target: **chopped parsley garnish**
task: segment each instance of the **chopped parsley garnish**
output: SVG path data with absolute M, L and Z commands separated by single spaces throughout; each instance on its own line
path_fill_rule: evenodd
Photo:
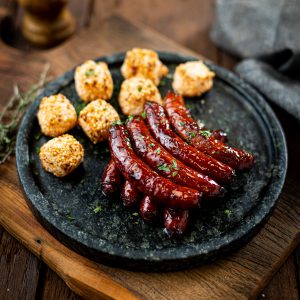
M 129 121 L 132 121 L 134 117 L 133 115 L 130 115 L 128 118 Z
M 202 136 L 207 137 L 209 137 L 211 135 L 210 131 L 206 130 L 199 130 L 199 132 Z
M 233 212 L 231 210 L 227 209 L 225 211 L 224 209 L 224 213 L 228 216 L 227 217 L 231 216 Z
M 166 121 L 163 119 L 162 121 L 161 119 L 161 124 L 164 125 L 165 125 Z
M 102 211 L 102 207 L 99 205 L 97 205 L 93 210 L 94 213 L 97 213 Z
M 116 121 L 112 123 L 113 126 L 117 125 L 121 125 L 123 123 L 119 120 Z
M 95 74 L 95 70 L 93 69 L 89 69 L 89 70 L 85 72 L 85 76 L 87 76 L 87 77 L 91 75 L 94 75 Z
M 142 86 L 138 86 L 138 92 L 141 92 L 142 90 Z
M 41 132 L 37 132 L 34 136 L 35 140 L 39 140 L 41 136 Z
M 154 143 L 150 143 L 149 146 L 150 147 L 154 147 L 156 145 Z
M 160 154 L 161 152 L 161 148 L 158 148 L 155 150 L 156 154 Z
M 175 160 L 173 160 L 172 166 L 174 170 L 178 170 L 178 168 L 177 161 Z
M 146 112 L 144 110 L 141 114 L 141 116 L 144 118 L 142 119 L 146 119 Z
M 133 216 L 138 216 L 140 214 L 137 212 L 132 213 Z
M 194 138 L 196 136 L 195 132 L 190 132 L 188 133 L 190 137 L 190 138 Z
M 72 217 L 69 213 L 67 216 L 68 221 L 72 222 L 76 219 L 73 217 Z
M 168 164 L 161 164 L 156 167 L 158 167 L 158 171 L 159 170 L 167 172 L 170 172 L 170 168 L 166 165 Z
M 173 177 L 177 176 L 178 172 L 176 171 L 175 170 L 172 174 Z
M 179 123 L 180 126 L 185 126 L 186 123 L 181 121 Z

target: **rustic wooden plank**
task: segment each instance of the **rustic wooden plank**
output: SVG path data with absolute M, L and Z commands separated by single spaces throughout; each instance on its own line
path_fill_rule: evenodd
M 291 255 L 286 262 L 280 269 L 276 274 L 268 286 L 263 292 L 259 298 L 259 299 L 282 300 L 298 300 L 299 298 L 296 276 L 295 277 L 296 271 L 293 254 Z
M 1 272 L 0 289 L 0 299 L 4 300 L 13 299 L 23 299 L 25 300 L 34 299 L 38 282 L 40 266 L 41 263 L 39 259 L 31 253 L 27 251 L 25 247 L 18 242 L 0 226 L 0 268 Z M 4 273 L 7 276 L 3 276 Z
M 82 298 L 77 295 L 68 288 L 63 280 L 54 272 L 50 269 L 44 264 L 43 263 L 44 270 L 44 274 L 42 282 L 41 281 L 40 293 L 38 298 L 42 300 L 81 300 Z
M 136 294 L 151 299 L 172 299 L 206 299 L 210 298 L 221 299 L 229 295 L 233 299 L 255 298 L 262 290 L 299 242 L 300 238 L 299 226 L 300 214 L 299 200 L 300 188 L 297 184 L 298 178 L 299 163 L 292 157 L 286 184 L 278 205 L 265 227 L 260 232 L 251 242 L 240 250 L 223 259 L 202 267 L 187 271 L 163 274 L 153 273 L 136 273 L 98 265 L 72 252 L 58 242 L 38 224 L 28 209 L 20 191 L 13 160 L 7 164 L 1 167 L 0 178 L 1 193 L 0 198 L 0 221 L 6 228 L 52 268 L 77 292 L 90 298 L 100 293 L 114 292 L 120 298 L 133 298 Z M 104 23 L 93 25 L 88 31 L 84 31 L 57 49 L 43 53 L 38 59 L 47 58 L 52 64 L 52 74 L 59 74 L 75 64 L 85 59 L 127 49 L 136 46 L 140 46 L 194 54 L 170 40 L 150 30 L 136 27 L 117 17 L 112 17 Z M 112 278 L 125 287 L 123 288 L 112 281 Z M 300 150 L 296 144 L 295 154 Z M 128 289 L 136 293 L 130 293 Z

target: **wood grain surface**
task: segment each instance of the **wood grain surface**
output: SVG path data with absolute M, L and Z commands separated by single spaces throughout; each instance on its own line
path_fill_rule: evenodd
M 107 298 L 132 299 L 136 297 L 151 299 L 210 299 L 235 299 L 256 298 L 296 246 L 300 239 L 299 224 L 300 217 L 298 175 L 300 164 L 297 158 L 300 148 L 293 135 L 294 125 L 287 116 L 278 111 L 287 135 L 290 159 L 287 181 L 278 206 L 267 224 L 249 244 L 234 254 L 207 266 L 188 271 L 163 274 L 151 273 L 136 273 L 108 267 L 96 264 L 67 249 L 47 233 L 33 217 L 24 201 L 20 188 L 13 160 L 0 167 L 0 223 L 13 235 L 61 276 L 72 289 L 83 296 L 90 299 L 101 295 Z M 7 99 L 11 91 L 11 87 L 7 82 L 20 82 L 24 88 L 37 79 L 45 61 L 50 61 L 52 75 L 57 76 L 85 59 L 120 51 L 136 46 L 148 47 L 161 50 L 176 51 L 192 54 L 189 50 L 158 34 L 139 25 L 133 25 L 119 17 L 112 17 L 99 24 L 95 21 L 90 28 L 54 50 L 29 54 L 0 45 L 1 53 L 0 60 L 2 80 L 0 84 L 2 97 Z M 0 298 L 14 299 L 14 291 L 19 291 L 16 286 L 23 286 L 22 299 L 32 299 L 40 277 L 39 272 L 43 273 L 43 290 L 35 292 L 47 300 L 47 288 L 55 276 L 50 271 L 44 272 L 45 265 L 28 254 L 22 267 L 13 258 L 22 259 L 22 253 L 14 254 L 14 249 L 20 249 L 16 246 L 10 246 L 13 240 L 3 229 L 0 233 L 1 241 L 1 252 L 6 256 L 1 256 L 1 268 L 10 267 L 12 276 L 1 285 Z M 278 272 L 280 282 L 281 271 L 290 274 L 298 270 L 291 271 L 291 262 Z M 74 297 L 66 290 L 60 292 L 58 287 L 57 297 Z M 12 280 L 17 272 L 23 273 L 22 281 Z M 221 56 L 217 57 L 209 57 L 215 61 L 222 60 Z M 292 277 L 289 284 L 294 285 L 296 277 Z M 288 296 L 292 297 L 294 293 L 290 292 Z

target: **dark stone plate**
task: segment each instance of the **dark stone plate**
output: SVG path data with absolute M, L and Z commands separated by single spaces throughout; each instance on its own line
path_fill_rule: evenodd
M 283 186 L 287 167 L 287 154 L 285 138 L 281 127 L 276 117 L 266 101 L 244 82 L 233 74 L 209 62 L 209 67 L 217 74 L 213 90 L 200 98 L 186 99 L 194 117 L 203 120 L 209 128 L 222 128 L 229 134 L 230 144 L 253 152 L 256 158 L 256 165 L 250 172 L 238 174 L 236 181 L 232 184 L 225 199 L 203 203 L 202 209 L 193 213 L 188 232 L 180 239 L 168 239 L 163 233 L 162 226 L 149 226 L 135 213 L 137 209 L 130 210 L 125 208 L 117 198 L 110 201 L 101 194 L 100 178 L 110 156 L 107 143 L 92 145 L 80 129 L 76 128 L 70 132 L 83 144 L 85 151 L 84 162 L 76 171 L 63 179 L 57 178 L 42 169 L 38 155 L 38 150 L 49 138 L 41 136 L 36 116 L 41 97 L 61 92 L 70 99 L 79 111 L 82 107 L 82 103 L 74 90 L 73 69 L 49 84 L 27 111 L 20 127 L 17 139 L 16 157 L 19 176 L 30 206 L 37 218 L 59 240 L 79 253 L 99 262 L 130 269 L 150 271 L 155 270 L 167 271 L 188 268 L 213 259 L 239 246 L 251 237 L 264 222 L 274 207 Z M 118 54 L 113 56 L 98 58 L 108 63 L 113 76 L 115 87 L 112 103 L 118 110 L 117 97 L 122 79 L 120 68 L 125 54 Z M 172 74 L 177 64 L 194 58 L 181 55 L 161 52 L 160 57 L 164 63 L 168 65 Z M 163 80 L 159 88 L 163 96 L 170 87 L 172 77 Z M 94 207 L 101 205 L 101 211 L 94 213 Z

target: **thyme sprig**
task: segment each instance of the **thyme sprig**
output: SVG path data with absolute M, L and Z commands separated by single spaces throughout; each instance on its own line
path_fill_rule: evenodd
M 38 82 L 30 87 L 28 91 L 24 92 L 20 92 L 18 85 L 15 84 L 13 88 L 13 94 L 4 108 L 0 113 L 0 164 L 2 164 L 8 159 L 15 149 L 17 130 L 23 115 L 26 109 L 33 101 L 40 92 L 47 82 L 47 76 L 49 69 L 49 64 L 46 64 Z

